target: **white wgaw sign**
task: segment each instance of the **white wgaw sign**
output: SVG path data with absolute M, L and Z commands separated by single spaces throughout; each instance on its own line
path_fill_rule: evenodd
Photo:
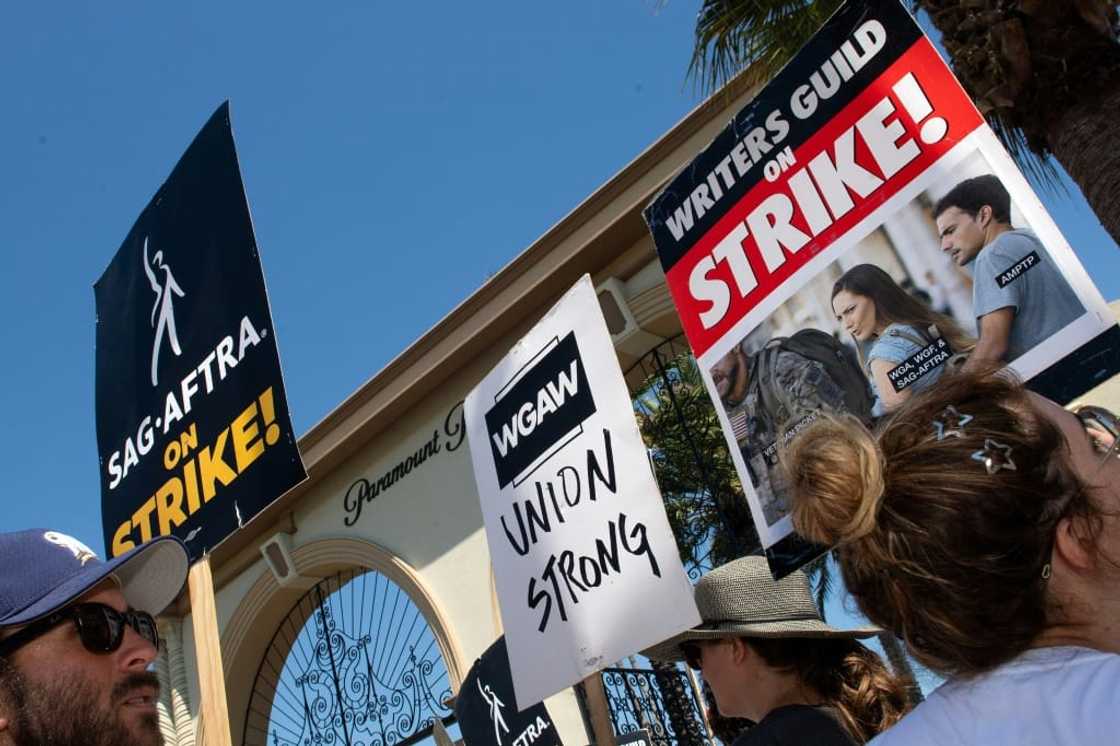
M 635 420 L 630 399 L 590 277 L 584 276 L 465 399 L 466 425 L 507 640 L 518 709 L 523 709 L 620 659 L 700 622 L 693 598 Z

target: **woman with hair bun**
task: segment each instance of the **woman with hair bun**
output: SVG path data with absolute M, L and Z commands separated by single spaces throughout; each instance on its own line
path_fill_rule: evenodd
M 917 660 L 950 679 L 897 726 L 876 740 L 876 744 L 1099 744 L 1120 742 L 1120 475 L 1115 443 L 1120 426 L 1108 411 L 1090 407 L 1077 416 L 996 373 L 945 375 L 937 387 L 911 398 L 872 433 L 852 419 L 826 418 L 807 429 L 784 455 L 792 486 L 792 520 L 797 532 L 810 540 L 833 546 L 848 589 L 868 619 L 903 638 Z
M 936 337 L 943 337 L 953 351 L 959 353 L 970 349 L 976 344 L 951 317 L 936 312 L 901 287 L 887 272 L 872 264 L 859 264 L 847 270 L 833 285 L 831 300 L 836 319 L 853 338 L 875 397 L 873 415 L 880 416 L 900 405 L 910 395 L 934 385 L 945 369 L 945 364 L 937 366 L 900 391 L 896 391 L 889 375 L 892 370 L 935 341 Z

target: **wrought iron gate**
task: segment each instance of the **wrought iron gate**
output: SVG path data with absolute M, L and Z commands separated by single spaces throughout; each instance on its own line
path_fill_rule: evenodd
M 674 665 L 659 669 L 619 668 L 606 668 L 601 673 L 612 724 L 616 735 L 620 736 L 640 729 L 647 729 L 655 746 L 707 746 L 711 744 L 695 689 L 686 672 Z
M 409 746 L 430 737 L 435 717 L 448 725 L 454 722 L 453 712 L 443 703 L 451 696 L 450 680 L 435 637 L 422 614 L 405 592 L 382 573 L 357 568 L 321 581 L 300 599 L 276 632 L 260 666 L 252 694 L 243 739 L 244 746 Z

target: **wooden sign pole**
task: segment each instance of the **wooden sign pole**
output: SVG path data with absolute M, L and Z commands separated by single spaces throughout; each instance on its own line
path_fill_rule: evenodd
M 223 670 L 212 575 L 209 562 L 209 555 L 205 555 L 190 567 L 188 581 L 201 699 L 200 708 L 203 740 L 201 746 L 232 746 Z
M 591 742 L 600 746 L 614 746 L 617 742 L 611 720 L 609 706 L 606 695 L 601 672 L 594 672 L 582 680 L 589 713 L 589 718 L 593 736 Z

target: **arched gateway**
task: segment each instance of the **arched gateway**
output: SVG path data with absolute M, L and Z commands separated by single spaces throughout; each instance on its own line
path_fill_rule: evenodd
M 230 667 L 246 688 L 230 682 L 231 720 L 240 721 L 241 743 L 247 746 L 293 746 L 314 743 L 346 746 L 417 743 L 430 736 L 435 718 L 451 724 L 454 714 L 445 703 L 461 682 L 461 665 L 447 627 L 413 570 L 381 548 L 357 539 L 316 540 L 291 552 L 298 574 L 319 580 L 291 602 L 292 592 L 280 586 L 268 571 L 259 578 L 231 620 L 225 646 L 237 664 Z
M 412 600 L 386 576 L 374 570 L 356 569 L 339 573 L 316 584 L 290 611 L 273 637 L 256 676 L 243 741 L 246 746 L 299 746 L 306 743 L 375 744 L 413 744 L 431 735 L 435 718 L 448 724 L 454 719 L 446 701 L 452 694 L 448 674 L 431 629 Z

